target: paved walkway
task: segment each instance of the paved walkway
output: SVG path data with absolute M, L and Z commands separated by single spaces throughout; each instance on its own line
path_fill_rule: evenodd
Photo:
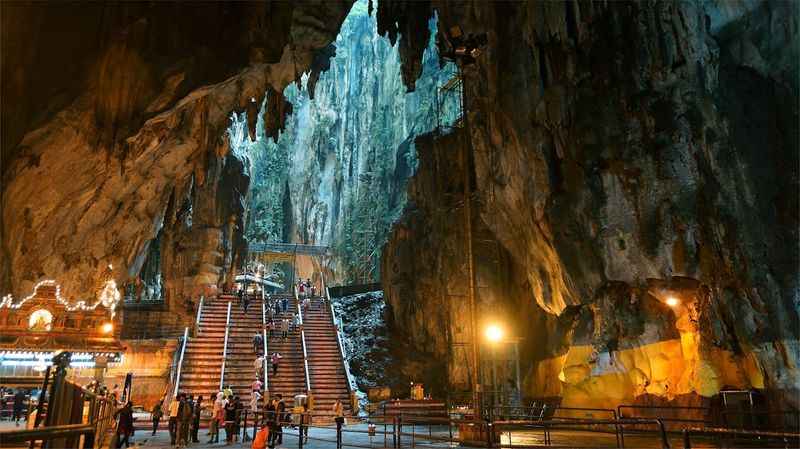
M 592 432 L 570 431 L 553 431 L 551 435 L 551 445 L 556 446 L 578 448 L 616 448 L 615 435 Z M 433 441 L 425 437 L 431 435 L 438 440 L 446 440 L 449 434 L 446 427 L 441 426 L 429 433 L 428 428 L 417 427 L 412 438 L 412 429 L 403 429 L 402 447 L 439 448 L 443 449 L 456 447 L 471 448 L 446 441 Z M 346 426 L 343 443 L 345 448 L 381 448 L 392 447 L 392 436 L 388 434 L 384 445 L 384 437 L 380 432 L 383 427 L 378 427 L 378 433 L 370 438 L 367 432 L 367 426 L 362 424 Z M 302 446 L 306 449 L 326 449 L 335 448 L 336 428 L 312 428 L 309 433 L 310 441 Z M 512 444 L 522 446 L 545 446 L 543 435 L 539 432 L 519 432 L 509 435 L 504 433 L 501 444 Z M 165 431 L 159 431 L 155 437 L 151 437 L 149 432 L 137 432 L 136 442 L 143 448 L 164 449 L 173 449 L 169 442 L 169 434 Z M 657 437 L 638 435 L 626 435 L 624 444 L 629 448 L 661 448 L 661 444 Z M 209 439 L 204 428 L 200 434 L 201 443 L 190 444 L 189 448 L 204 449 L 229 447 L 233 449 L 250 448 L 250 442 L 238 442 L 228 446 L 224 443 L 212 444 L 204 443 Z M 299 448 L 297 430 L 286 428 L 284 432 L 284 442 L 276 448 Z M 682 442 L 678 436 L 670 440 L 671 447 L 682 447 Z M 693 441 L 693 448 L 709 448 L 713 446 Z
M 440 449 L 460 447 L 467 448 L 471 446 L 460 446 L 456 443 L 451 444 L 447 440 L 450 434 L 446 426 L 435 426 L 431 431 L 426 427 L 418 426 L 414 428 L 403 426 L 402 447 L 407 448 L 415 447 Z M 575 431 L 552 431 L 550 443 L 554 446 L 577 448 L 616 448 L 616 437 L 612 434 Z M 383 427 L 378 425 L 376 435 L 369 437 L 366 424 L 353 424 L 345 427 L 344 440 L 344 448 L 379 448 L 392 447 L 392 434 L 386 435 L 386 441 L 384 445 Z M 137 430 L 131 446 L 152 449 L 172 449 L 168 431 L 160 430 L 153 437 L 149 431 Z M 309 429 L 309 442 L 303 445 L 303 449 L 326 449 L 335 448 L 336 431 L 334 427 Z M 503 433 L 502 443 L 524 446 L 545 446 L 543 433 L 534 431 Z M 250 448 L 251 442 L 240 442 L 229 445 L 224 443 L 208 444 L 207 429 L 201 429 L 199 436 L 201 442 L 190 444 L 189 449 L 229 448 L 233 449 Z M 661 448 L 660 441 L 655 436 L 635 435 L 625 435 L 625 444 L 626 448 Z M 283 444 L 276 447 L 290 449 L 299 448 L 297 430 L 285 427 Z M 694 448 L 711 448 L 715 446 L 706 441 L 698 441 L 692 440 Z M 0 430 L 12 430 L 16 428 L 12 422 L 0 420 Z M 682 447 L 682 440 L 676 436 L 670 439 L 670 447 Z M 426 439 L 429 435 L 435 437 L 436 441 Z M 386 429 L 391 433 L 391 426 Z

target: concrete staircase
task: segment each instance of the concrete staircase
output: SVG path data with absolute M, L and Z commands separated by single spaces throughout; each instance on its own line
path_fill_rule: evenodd
M 199 326 L 195 337 L 190 338 L 186 346 L 179 384 L 179 390 L 196 397 L 201 394 L 206 402 L 219 391 L 219 384 L 221 372 L 227 310 L 228 301 L 232 301 L 232 314 L 237 301 L 233 296 L 222 296 L 204 301 Z
M 314 401 L 315 413 L 322 414 L 332 413 L 333 405 L 337 399 L 341 400 L 347 415 L 351 413 L 347 375 L 344 369 L 341 352 L 338 345 L 337 334 L 328 305 L 323 303 L 322 298 L 314 298 L 308 311 L 304 311 L 304 327 L 308 356 L 309 372 Z
M 260 298 L 251 299 L 247 314 L 242 310 L 237 298 L 231 295 L 222 295 L 205 301 L 195 337 L 190 338 L 187 344 L 181 371 L 179 390 L 196 397 L 202 395 L 206 404 L 219 391 L 228 301 L 232 304 L 223 385 L 230 385 L 247 407 L 251 394 L 251 385 L 255 378 L 254 362 L 258 355 L 253 351 L 252 340 L 254 333 L 262 331 L 262 302 Z M 314 413 L 322 415 L 330 414 L 336 398 L 341 400 L 347 414 L 351 413 L 347 375 L 344 369 L 336 331 L 328 306 L 323 304 L 322 298 L 313 298 L 310 309 L 303 312 L 304 325 L 310 382 L 314 398 Z M 269 358 L 267 365 L 267 384 L 270 396 L 281 394 L 288 408 L 293 406 L 295 394 L 306 393 L 306 383 L 301 334 L 299 328 L 290 331 L 286 339 L 281 338 L 281 332 L 277 329 L 267 341 L 267 350 L 270 355 L 276 351 L 283 356 L 277 374 L 273 376 Z M 292 313 L 297 311 L 297 302 L 293 295 L 272 295 L 275 300 L 288 299 L 289 311 L 274 316 L 277 324 L 280 319 L 292 317 Z
M 299 329 L 290 330 L 287 339 L 282 339 L 280 330 L 273 331 L 273 337 L 268 337 L 267 351 L 271 354 L 277 352 L 283 356 L 279 365 L 277 375 L 273 376 L 271 364 L 268 359 L 267 370 L 267 376 L 269 395 L 281 394 L 288 409 L 294 405 L 294 395 L 306 392 L 305 374 L 301 338 Z M 276 314 L 275 319 L 276 327 L 280 329 L 280 319 L 287 318 L 292 319 L 292 312 L 297 313 L 297 303 L 293 295 L 272 295 L 275 300 L 279 301 L 285 298 L 288 299 L 289 310 L 282 314 Z
M 254 351 L 252 340 L 256 333 L 262 334 L 262 302 L 260 298 L 252 298 L 246 314 L 239 305 L 238 298 L 233 300 L 229 330 L 227 352 L 224 374 L 223 385 L 230 386 L 235 394 L 239 397 L 248 408 L 251 395 L 251 385 L 256 379 L 256 373 L 254 363 L 259 354 L 263 351 L 263 347 L 258 349 L 258 353 Z

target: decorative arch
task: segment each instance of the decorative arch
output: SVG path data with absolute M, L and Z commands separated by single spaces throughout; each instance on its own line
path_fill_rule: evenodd
M 64 305 L 67 311 L 84 311 L 95 310 L 100 304 L 109 310 L 112 320 L 115 315 L 115 310 L 121 299 L 121 295 L 114 280 L 110 279 L 105 283 L 103 288 L 98 293 L 98 300 L 90 305 L 85 300 L 71 301 L 61 296 L 60 289 L 60 285 L 54 280 L 43 280 L 38 282 L 35 286 L 31 294 L 25 297 L 18 302 L 14 302 L 12 294 L 5 295 L 0 302 L 0 308 L 18 309 L 28 301 L 36 297 L 40 288 L 45 287 L 55 287 L 55 298 L 58 303 Z

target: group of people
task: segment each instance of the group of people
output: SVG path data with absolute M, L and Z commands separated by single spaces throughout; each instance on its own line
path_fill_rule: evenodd
M 202 395 L 195 398 L 191 395 L 180 392 L 170 403 L 166 411 L 168 414 L 168 427 L 170 435 L 171 444 L 180 447 L 185 447 L 191 442 L 199 442 L 198 434 L 200 426 L 200 421 L 201 413 L 204 407 L 203 402 L 204 399 Z M 161 420 L 165 414 L 164 405 L 165 400 L 163 399 L 156 403 L 151 411 L 152 423 L 152 435 L 155 435 Z
M 22 388 L 18 388 L 15 392 L 13 389 L 0 386 L 0 400 L 2 400 L 4 410 L 8 403 L 12 403 L 12 418 L 15 422 L 15 424 L 18 428 L 21 419 L 27 420 L 27 408 L 30 401 L 29 400 L 32 396 L 30 392 Z
M 257 381 L 264 381 L 264 370 L 265 358 L 260 353 L 256 353 L 258 354 L 254 362 L 254 369 Z M 280 362 L 284 357 L 278 352 L 274 352 L 270 355 L 268 360 L 271 365 L 272 369 L 272 376 L 276 376 L 279 368 Z
M 313 297 L 317 296 L 316 293 L 316 286 L 311 282 L 310 277 L 304 281 L 302 279 L 298 280 L 298 293 L 300 298 Z

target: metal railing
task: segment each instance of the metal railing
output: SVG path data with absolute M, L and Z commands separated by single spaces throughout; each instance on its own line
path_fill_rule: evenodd
M 307 392 L 311 392 L 311 386 L 308 363 L 308 359 L 307 348 L 304 329 L 304 319 L 302 313 L 302 308 L 300 303 L 299 296 L 298 287 L 295 285 L 293 288 L 300 324 L 300 330 L 303 354 L 303 358 L 305 378 Z
M 269 356 L 268 349 L 267 337 L 266 328 L 266 306 L 264 300 L 264 295 L 262 289 L 262 326 L 263 348 L 264 355 L 262 365 L 264 381 L 264 390 L 267 391 L 269 390 L 268 381 L 267 360 Z
M 184 359 L 185 351 L 188 339 L 188 335 L 189 327 L 185 327 L 180 354 L 180 356 L 177 367 L 175 383 L 174 388 L 173 397 L 177 397 L 179 387 L 182 368 L 182 364 Z
M 224 378 L 226 361 L 228 341 L 229 335 L 230 324 L 231 306 L 231 301 L 228 301 L 227 310 L 226 322 L 225 329 L 224 344 L 223 348 L 221 370 L 219 388 L 221 392 L 223 389 Z
M 204 296 L 201 295 L 200 300 L 198 307 L 197 315 L 195 324 L 199 327 L 201 319 L 203 304 L 204 306 Z
M 723 436 L 746 440 L 756 440 L 758 444 L 753 444 L 753 446 L 768 447 L 767 441 L 780 441 L 784 447 L 797 447 L 800 442 L 800 433 L 794 433 L 767 431 L 759 431 L 723 428 L 686 428 L 682 430 L 683 442 L 683 449 L 692 449 L 691 436 L 693 435 L 717 438 Z
M 56 377 L 50 387 L 48 403 L 45 410 L 37 409 L 36 423 L 32 429 L 17 429 L 0 432 L 0 446 L 5 447 L 11 445 L 19 447 L 18 443 L 29 442 L 28 447 L 50 447 L 54 448 L 79 447 L 89 449 L 107 447 L 107 438 L 114 424 L 114 406 L 109 399 L 94 392 L 64 381 L 62 376 L 60 381 Z M 49 424 L 55 421 L 63 420 L 66 417 L 74 422 L 63 424 Z M 74 410 L 85 410 L 79 417 L 74 414 Z M 49 415 L 42 423 L 40 419 L 42 414 Z M 45 382 L 44 389 L 49 388 Z
M 331 254 L 331 247 L 327 246 L 289 243 L 280 243 L 272 242 L 270 243 L 250 243 L 248 246 L 248 253 L 257 253 L 270 252 L 290 254 L 297 254 L 321 256 Z

